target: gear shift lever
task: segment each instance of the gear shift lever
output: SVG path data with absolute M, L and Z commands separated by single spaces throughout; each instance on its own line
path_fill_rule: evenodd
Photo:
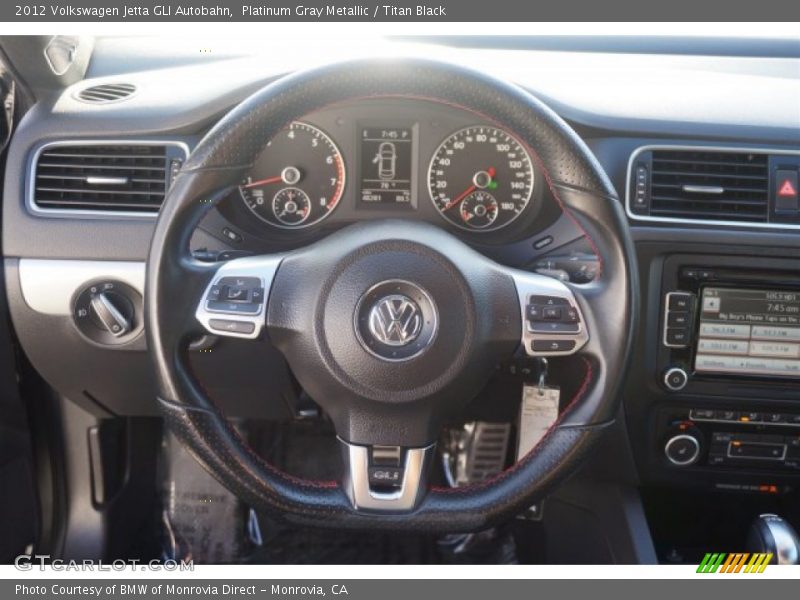
M 795 530 L 789 523 L 779 516 L 774 514 L 762 514 L 754 522 L 748 534 L 748 548 L 756 552 L 771 553 L 775 556 L 775 564 L 798 564 L 800 560 L 800 538 Z

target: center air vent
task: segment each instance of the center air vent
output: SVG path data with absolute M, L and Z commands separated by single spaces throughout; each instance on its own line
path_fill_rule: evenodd
M 172 178 L 186 158 L 185 146 L 173 142 L 116 144 L 100 142 L 53 143 L 43 148 L 35 158 L 33 183 L 30 200 L 33 210 L 40 212 L 90 211 L 114 214 L 154 214 L 158 212 Z
M 114 83 L 112 84 L 104 84 L 88 87 L 77 92 L 76 97 L 85 102 L 98 104 L 102 104 L 120 101 L 133 95 L 136 90 L 136 86 L 128 83 Z
M 646 214 L 652 218 L 758 223 L 767 223 L 769 216 L 769 155 L 762 153 L 697 149 L 653 149 L 638 154 L 632 164 L 630 197 L 632 210 L 637 214 Z

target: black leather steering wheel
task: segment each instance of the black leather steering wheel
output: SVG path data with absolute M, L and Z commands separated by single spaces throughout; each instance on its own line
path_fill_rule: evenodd
M 542 497 L 575 468 L 616 413 L 620 383 L 628 361 L 637 312 L 634 254 L 626 220 L 612 185 L 587 147 L 563 120 L 527 92 L 483 74 L 447 64 L 421 60 L 387 61 L 365 60 L 293 74 L 265 87 L 235 108 L 204 137 L 178 175 L 160 213 L 152 241 L 146 277 L 146 325 L 148 344 L 157 374 L 160 407 L 175 435 L 213 475 L 251 506 L 276 513 L 296 523 L 323 527 L 457 531 L 477 530 L 508 518 Z M 511 132 L 524 144 L 564 213 L 582 230 L 602 262 L 595 282 L 577 286 L 495 264 L 441 228 L 409 221 L 390 220 L 351 225 L 303 249 L 282 255 L 254 256 L 210 265 L 191 258 L 189 238 L 205 212 L 239 183 L 268 140 L 292 122 L 322 107 L 356 98 L 414 98 L 458 107 Z M 187 365 L 188 340 L 208 332 L 256 340 L 265 336 L 284 354 L 300 383 L 331 417 L 340 440 L 344 467 L 341 479 L 332 482 L 302 480 L 271 467 L 251 450 L 198 383 Z M 440 425 L 476 394 L 499 361 L 521 351 L 533 356 L 582 355 L 579 390 L 538 445 L 510 469 L 482 483 L 451 489 L 429 487 L 426 477 Z M 531 330 L 525 310 L 542 296 L 573 311 L 579 321 L 572 331 L 558 336 Z M 247 310 L 227 315 L 217 296 L 226 282 L 243 286 L 250 298 Z

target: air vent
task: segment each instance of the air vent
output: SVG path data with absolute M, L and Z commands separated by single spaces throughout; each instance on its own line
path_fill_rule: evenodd
M 800 212 L 795 183 L 800 173 L 800 152 L 793 150 L 780 150 L 722 147 L 647 146 L 636 149 L 629 162 L 626 208 L 628 214 L 633 220 L 685 223 L 704 222 L 719 226 L 742 226 L 787 229 L 800 229 Z
M 76 95 L 77 98 L 85 102 L 100 104 L 115 102 L 128 98 L 133 95 L 136 90 L 136 86 L 128 83 L 116 83 L 112 84 L 104 84 L 89 87 L 79 91 Z
M 693 219 L 756 222 L 767 222 L 769 210 L 769 181 L 768 156 L 764 154 L 712 151 L 674 150 L 656 150 L 651 153 L 650 178 L 650 215 Z
M 180 167 L 186 155 L 183 145 L 174 143 L 140 143 L 122 144 L 77 142 L 51 144 L 41 150 L 35 160 L 31 204 L 35 211 L 61 212 L 78 210 L 117 214 L 122 213 L 158 213 L 171 179 Z

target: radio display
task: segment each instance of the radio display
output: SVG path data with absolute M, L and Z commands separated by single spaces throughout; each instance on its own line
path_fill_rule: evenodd
M 701 294 L 700 318 L 695 367 L 696 372 L 793 377 L 800 377 L 800 292 L 704 287 Z

